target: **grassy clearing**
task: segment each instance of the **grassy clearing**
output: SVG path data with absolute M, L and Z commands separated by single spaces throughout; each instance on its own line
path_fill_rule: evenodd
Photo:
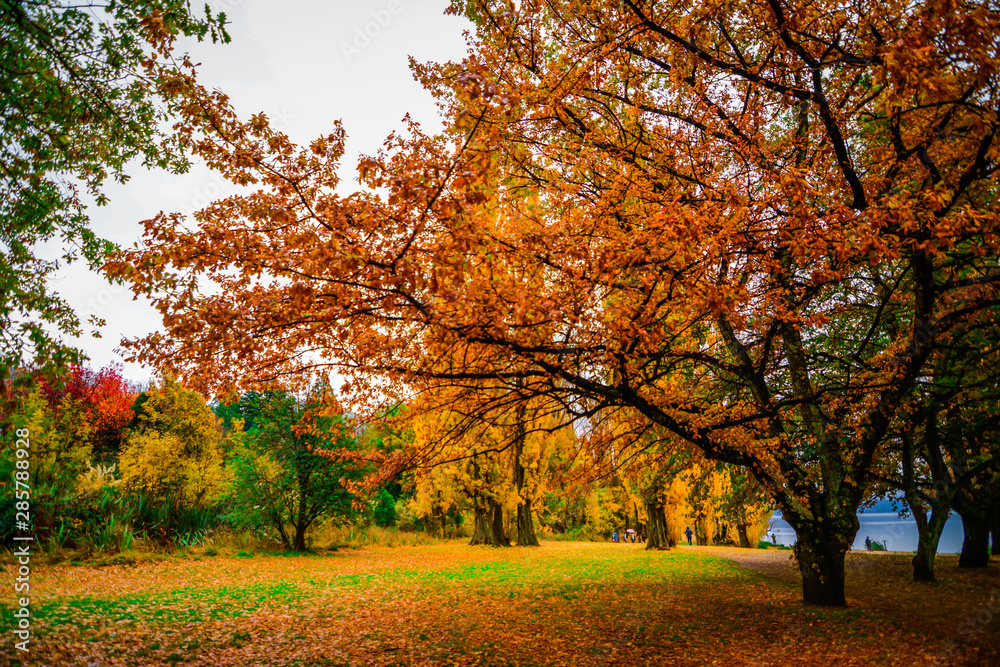
M 989 664 L 979 650 L 992 641 L 988 626 L 969 643 L 954 643 L 954 633 L 930 631 L 896 612 L 886 614 L 868 604 L 837 610 L 803 608 L 796 584 L 742 568 L 731 561 L 690 548 L 654 554 L 632 545 L 545 542 L 541 548 L 495 550 L 448 543 L 411 547 L 357 549 L 299 557 L 267 555 L 172 559 L 96 568 L 64 565 L 42 568 L 32 574 L 34 624 L 30 665 L 344 665 L 473 664 L 496 665 L 568 664 L 591 665 L 640 664 Z M 0 649 L 0 664 L 19 659 L 8 639 Z M 0 632 L 10 638 L 9 613 Z

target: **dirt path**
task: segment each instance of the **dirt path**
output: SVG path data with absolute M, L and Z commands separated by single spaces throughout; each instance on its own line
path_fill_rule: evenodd
M 937 555 L 935 569 L 938 581 L 932 584 L 912 582 L 912 554 L 897 552 L 849 552 L 846 559 L 846 594 L 848 605 L 894 619 L 900 624 L 928 635 L 949 637 L 959 644 L 977 646 L 982 664 L 1000 665 L 1000 569 L 995 560 L 986 569 L 964 570 L 957 568 L 958 555 Z M 741 549 L 733 547 L 682 547 L 682 549 L 724 557 L 773 578 L 801 585 L 801 577 L 791 557 L 791 551 L 774 549 Z
M 801 583 L 801 577 L 791 558 L 792 551 L 773 549 L 743 549 L 732 547 L 683 547 L 679 548 L 690 548 L 700 553 L 706 553 L 723 557 L 734 561 L 747 568 L 759 571 L 770 577 L 786 580 L 797 584 Z

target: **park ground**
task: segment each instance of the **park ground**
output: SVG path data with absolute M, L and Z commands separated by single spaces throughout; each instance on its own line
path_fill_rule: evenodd
M 366 665 L 1000 665 L 1000 573 L 995 566 L 976 572 L 958 570 L 954 557 L 940 556 L 936 585 L 909 583 L 908 555 L 855 553 L 848 556 L 848 609 L 803 607 L 789 551 L 686 547 L 651 553 L 633 544 L 544 542 L 540 548 L 489 549 L 454 543 L 409 547 L 356 549 L 302 556 L 275 554 L 225 557 L 193 554 L 139 563 L 101 566 L 60 564 L 32 569 L 31 578 L 34 619 L 29 654 L 14 651 L 9 608 L 1 626 L 0 664 L 98 666 L 128 665 L 301 666 Z M 1 574 L 13 580 L 10 565 Z

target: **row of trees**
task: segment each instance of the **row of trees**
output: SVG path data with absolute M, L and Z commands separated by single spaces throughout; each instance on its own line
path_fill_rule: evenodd
M 28 484 L 31 491 L 32 523 L 36 538 L 51 545 L 100 549 L 127 548 L 136 536 L 163 543 L 189 544 L 206 538 L 211 529 L 225 524 L 237 530 L 273 534 L 289 549 L 305 550 L 307 530 L 321 519 L 346 521 L 363 517 L 346 485 L 363 474 L 365 468 L 322 453 L 356 450 L 357 440 L 338 414 L 315 415 L 319 403 L 315 394 L 302 399 L 285 392 L 249 393 L 233 404 L 212 407 L 197 393 L 169 378 L 140 392 L 111 367 L 95 373 L 76 366 L 58 383 L 38 374 L 20 373 L 6 384 L 0 416 L 5 446 L 2 464 L 6 535 L 15 526 L 12 475 L 17 463 L 13 441 L 17 429 L 29 433 Z
M 649 458 L 610 469 L 558 415 L 540 413 L 529 405 L 519 405 L 514 423 L 480 425 L 449 438 L 459 419 L 449 412 L 421 413 L 415 420 L 413 448 L 422 464 L 412 477 L 415 494 L 411 509 L 424 519 L 424 527 L 446 534 L 455 520 L 470 515 L 473 521 L 471 544 L 538 546 L 538 531 L 586 539 L 607 539 L 613 530 L 649 533 L 647 548 L 666 549 L 680 541 L 686 526 L 692 526 L 700 544 L 723 541 L 745 547 L 756 546 L 773 510 L 758 484 L 737 468 L 678 454 L 661 461 Z
M 112 367 L 95 372 L 75 365 L 60 383 L 37 374 L 19 373 L 7 386 L 1 418 L 6 440 L 21 428 L 30 434 L 29 480 L 35 537 L 52 547 L 128 548 L 136 537 L 167 543 L 189 544 L 202 540 L 218 526 L 273 535 L 288 549 L 306 550 L 308 530 L 322 520 L 395 526 L 399 516 L 406 527 L 448 537 L 471 532 L 471 544 L 538 546 L 537 530 L 579 539 L 607 539 L 612 530 L 650 532 L 650 548 L 666 548 L 681 539 L 685 527 L 692 524 L 699 544 L 727 540 L 751 547 L 767 524 L 770 508 L 758 486 L 747 496 L 747 478 L 735 468 L 677 458 L 671 468 L 603 474 L 576 434 L 553 416 L 520 412 L 520 424 L 484 427 L 455 440 L 441 437 L 454 419 L 446 414 L 420 414 L 412 431 L 372 430 L 360 438 L 318 390 L 301 399 L 287 392 L 247 392 L 234 402 L 211 405 L 172 378 L 140 391 Z M 366 460 L 406 447 L 437 448 L 431 461 L 369 495 L 370 512 L 355 506 L 357 487 L 371 467 Z M 10 447 L 2 468 L 12 473 L 17 461 Z M 10 518 L 16 508 L 9 483 L 4 482 Z M 508 443 L 504 433 L 512 429 L 517 442 Z

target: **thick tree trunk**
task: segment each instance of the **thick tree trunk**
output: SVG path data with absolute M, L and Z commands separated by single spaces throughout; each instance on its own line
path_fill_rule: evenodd
M 486 545 L 498 547 L 510 545 L 503 534 L 501 518 L 500 529 L 497 532 L 496 515 L 501 506 L 492 499 L 486 499 L 482 503 L 477 497 L 474 501 L 474 513 L 475 519 L 474 532 L 469 545 Z
M 502 505 L 494 499 L 488 499 L 492 508 L 492 519 L 493 531 L 499 543 L 498 546 L 510 546 L 510 541 L 507 537 L 504 528 Z
M 796 531 L 795 554 L 802 578 L 803 602 L 810 605 L 829 606 L 846 606 L 845 587 L 845 556 L 853 542 L 859 528 L 859 523 L 855 513 L 846 508 L 838 513 L 828 511 L 825 516 L 809 519 L 783 512 L 786 519 Z
M 798 561 L 802 579 L 804 603 L 822 606 L 846 606 L 845 589 L 845 557 L 847 549 L 837 544 L 813 544 L 800 538 L 796 543 L 795 554 Z
M 531 503 L 529 499 L 517 507 L 517 542 L 518 546 L 540 546 L 537 536 L 534 529 L 531 513 Z
M 966 512 L 960 514 L 965 534 L 963 542 L 962 550 L 958 564 L 960 568 L 982 568 L 987 567 L 989 560 L 989 538 L 990 528 L 987 513 L 964 508 Z
M 647 540 L 646 549 L 665 550 L 669 549 L 671 545 L 666 522 L 664 508 L 658 501 L 646 502 L 647 520 Z
M 306 545 L 305 536 L 307 528 L 307 525 L 305 521 L 300 521 L 300 523 L 295 526 L 295 533 L 292 547 L 293 551 L 302 552 L 306 551 Z
M 737 530 L 739 542 L 739 546 L 742 548 L 753 548 L 751 543 L 748 534 L 748 525 L 744 523 L 737 523 Z

